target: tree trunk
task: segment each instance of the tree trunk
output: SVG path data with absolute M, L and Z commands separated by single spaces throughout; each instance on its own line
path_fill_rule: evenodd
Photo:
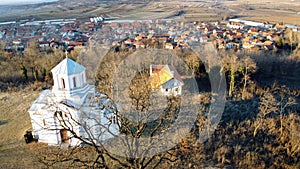
M 23 64 L 21 66 L 22 77 L 26 82 L 28 79 L 27 70 Z
M 247 76 L 248 70 L 246 66 L 245 71 L 244 78 L 244 82 L 242 94 L 242 100 L 246 99 L 245 98 L 245 96 L 247 81 Z
M 36 69 L 34 69 L 34 75 L 35 81 L 38 81 L 38 70 Z
M 283 117 L 281 112 L 280 114 L 280 137 L 282 137 L 283 129 Z
M 229 96 L 231 97 L 233 93 L 235 84 L 235 71 L 233 70 L 231 70 L 230 75 L 230 81 Z

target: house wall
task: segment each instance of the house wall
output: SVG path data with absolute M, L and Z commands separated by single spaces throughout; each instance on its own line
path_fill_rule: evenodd
M 170 95 L 176 96 L 181 95 L 182 91 L 182 87 L 180 86 L 172 88 L 163 88 L 161 85 L 160 89 L 162 94 L 166 96 L 172 96 Z

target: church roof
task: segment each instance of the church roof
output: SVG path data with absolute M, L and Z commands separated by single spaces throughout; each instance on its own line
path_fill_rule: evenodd
M 66 74 L 68 75 L 77 73 L 82 72 L 85 70 L 85 67 L 81 65 L 69 58 L 65 58 L 64 60 L 60 62 L 57 66 L 56 66 L 50 71 L 54 74 Z

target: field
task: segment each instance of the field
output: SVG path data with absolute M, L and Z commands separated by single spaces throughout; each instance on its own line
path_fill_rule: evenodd
M 278 23 L 295 24 L 299 25 L 300 23 L 300 1 L 298 0 L 285 0 L 281 1 L 275 0 L 256 0 L 250 1 L 242 0 L 238 0 L 236 1 L 226 1 L 222 2 L 223 6 L 227 7 L 231 14 L 240 17 L 246 17 L 243 19 L 245 19 L 262 22 L 269 21 L 267 22 Z
M 103 2 L 93 3 L 88 1 L 81 3 L 74 3 L 68 4 L 57 2 L 59 3 L 53 3 L 38 5 L 28 5 L 20 7 L 8 7 L 12 10 L 7 10 L 7 7 L 0 7 L 0 11 L 3 11 L 4 15 L 0 16 L 0 20 L 4 21 L 8 20 L 21 19 L 35 18 L 39 19 L 62 18 L 87 18 L 93 16 L 98 16 L 102 15 L 108 17 L 118 17 L 121 19 L 153 19 L 172 18 L 177 16 L 181 12 L 185 12 L 179 15 L 183 15 L 188 19 L 192 18 L 195 19 L 201 19 L 205 20 L 211 16 L 215 17 L 218 13 L 215 9 L 208 9 L 213 3 L 201 2 L 189 2 L 175 1 L 155 2 L 157 1 L 149 2 L 136 2 L 138 1 L 120 3 L 108 2 Z
M 33 102 L 37 97 L 39 93 L 38 91 L 34 91 L 22 90 L 24 91 L 12 92 L 0 92 L 0 133 L 1 137 L 0 142 L 0 168 L 22 168 L 26 166 L 30 166 L 32 162 L 31 151 L 34 147 L 30 145 L 26 145 L 23 136 L 25 133 L 31 126 L 29 114 L 27 111 Z
M 74 1 L 66 3 L 65 1 L 61 1 L 57 2 L 31 5 L 17 6 L 0 6 L 0 11 L 2 14 L 0 17 L 0 21 L 4 21 L 20 19 L 27 19 L 31 18 L 42 19 L 65 18 L 88 18 L 92 16 L 118 17 L 122 19 L 177 19 L 189 21 L 212 21 L 225 19 L 229 17 L 242 17 L 245 19 L 262 22 L 266 21 L 274 23 L 300 24 L 300 0 L 285 0 L 281 1 L 275 0 L 260 0 L 247 1 L 243 0 L 229 1 L 191 0 L 159 1 L 105 1 L 89 0 L 91 1 L 80 2 Z

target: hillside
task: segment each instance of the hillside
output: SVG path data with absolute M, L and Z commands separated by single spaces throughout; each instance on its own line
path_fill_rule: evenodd
M 185 137 L 177 141 L 173 148 L 151 158 L 157 165 L 152 164 L 145 168 L 239 168 L 283 168 L 292 169 L 300 168 L 300 73 L 300 44 L 298 36 L 291 32 L 277 39 L 274 47 L 278 46 L 277 50 L 249 50 L 221 49 L 209 56 L 204 61 L 199 59 L 197 53 L 190 49 L 178 48 L 167 51 L 179 57 L 185 64 L 178 71 L 188 88 L 196 88 L 192 82 L 196 82 L 200 92 L 197 97 L 202 105 L 197 110 L 197 120 L 193 121 L 193 128 Z M 52 49 L 47 52 L 38 49 L 36 43 L 31 43 L 36 46 L 24 54 L 7 52 L 0 46 L 0 169 L 34 168 L 142 168 L 139 163 L 143 163 L 149 159 L 141 157 L 136 159 L 116 156 L 99 146 L 82 146 L 71 148 L 61 145 L 56 147 L 34 142 L 26 144 L 23 136 L 27 130 L 31 130 L 31 121 L 27 111 L 43 89 L 49 89 L 53 84 L 51 69 L 67 56 L 62 48 Z M 261 22 L 286 23 L 300 25 L 300 0 L 255 0 L 251 1 L 239 0 L 132 0 L 89 0 L 85 1 L 77 0 L 60 0 L 56 2 L 17 6 L 0 6 L 0 22 L 5 21 L 23 19 L 38 20 L 56 18 L 78 18 L 84 20 L 92 16 L 117 17 L 121 19 L 169 19 L 191 21 L 212 21 L 238 17 Z M 141 60 L 146 60 L 143 55 L 155 48 L 163 49 L 167 41 L 162 43 L 147 37 L 141 41 L 147 49 L 133 47 L 120 40 L 120 45 L 112 47 L 103 57 L 97 45 L 84 46 L 70 52 L 68 57 L 80 63 L 86 63 L 88 77 L 99 91 L 110 96 L 115 80 L 114 73 L 123 60 L 135 53 L 135 60 L 131 63 L 137 63 Z M 212 87 L 211 81 L 219 74 L 224 73 L 226 83 L 226 101 L 222 117 L 216 126 L 211 125 L 214 121 L 211 104 L 215 102 L 216 94 L 210 91 Z M 141 75 L 135 77 L 131 82 L 130 95 L 132 103 L 136 103 L 136 108 L 149 106 L 147 102 L 149 91 L 144 89 L 145 82 Z M 125 118 L 123 133 L 130 133 L 138 138 L 148 135 L 155 124 L 161 124 L 156 121 L 152 123 L 137 122 L 130 125 L 147 126 L 140 130 L 129 125 Z M 214 62 L 216 53 L 222 65 L 220 69 L 214 65 L 210 66 L 205 62 Z M 170 106 L 166 111 L 176 112 L 180 107 L 173 97 L 170 102 L 176 103 L 174 107 Z M 164 64 L 162 51 L 157 59 L 152 59 Z M 188 76 L 188 70 L 193 70 L 195 77 Z M 182 22 L 177 22 L 172 28 L 177 29 Z M 201 142 L 202 137 L 210 136 L 207 140 Z M 215 71 L 215 76 L 210 76 L 209 72 Z M 174 112 L 171 121 L 177 118 Z M 131 66 L 129 62 L 123 65 Z M 166 142 L 159 142 L 163 146 Z M 192 28 L 196 25 L 191 22 Z M 158 22 L 152 22 L 159 26 Z M 147 69 L 144 73 L 149 74 Z M 149 144 L 150 150 L 153 145 Z M 172 64 L 176 64 L 173 59 Z M 115 29 L 124 29 L 120 27 Z
M 59 0 L 61 1 L 29 5 L 15 6 L 0 6 L 0 13 L 1 11 L 0 21 L 5 21 L 23 19 L 30 19 L 35 18 L 36 20 L 60 18 L 88 18 L 92 16 L 118 17 L 121 19 L 150 19 L 171 18 L 184 19 L 190 21 L 199 20 L 201 21 L 226 19 L 230 17 L 243 17 L 246 19 L 257 21 L 266 21 L 276 23 L 282 22 L 290 24 L 300 24 L 300 1 L 298 0 L 291 1 L 291 0 L 278 1 L 274 0 L 250 1 L 237 0 L 233 1 L 226 0 L 222 1 L 198 0 L 181 0 L 171 1 L 167 0 L 163 1 L 155 0 L 151 1 L 147 0 L 143 1 L 118 1 L 108 0 L 104 1 L 100 0 L 75 1 Z
M 297 71 L 300 63 L 296 60 L 286 60 L 271 56 L 267 59 L 259 60 L 263 55 L 258 55 L 255 60 L 259 68 L 257 71 L 262 77 L 252 74 L 251 79 L 257 83 L 252 83 L 247 86 L 246 98 L 242 99 L 242 86 L 238 84 L 232 97 L 228 97 L 222 118 L 215 131 L 208 140 L 203 143 L 199 142 L 200 136 L 205 130 L 205 116 L 200 116 L 196 121 L 191 133 L 187 135 L 185 139 L 179 142 L 173 151 L 176 158 L 175 162 L 164 161 L 160 162 L 159 168 L 202 168 L 210 166 L 222 168 L 299 168 L 300 147 L 299 138 L 300 121 L 299 108 L 300 95 L 298 82 L 300 77 L 297 73 L 288 75 L 280 71 L 291 69 Z M 88 147 L 80 147 L 72 149 L 62 149 L 54 147 L 45 146 L 44 144 L 36 143 L 25 144 L 23 136 L 30 127 L 30 119 L 27 111 L 34 100 L 38 97 L 40 90 L 36 90 L 35 85 L 29 85 L 24 89 L 11 88 L 4 92 L 0 92 L 0 168 L 68 168 L 72 167 L 77 168 L 82 165 L 93 166 L 93 160 L 82 163 L 77 159 L 94 158 L 96 152 Z M 112 52 L 107 55 L 105 60 L 98 70 L 97 78 L 102 81 L 97 86 L 104 91 L 109 87 L 113 65 L 118 63 L 127 52 Z M 201 102 L 205 103 L 210 102 L 210 93 L 201 93 Z M 111 165 L 123 166 L 106 156 L 108 168 L 113 168 Z M 204 72 L 200 72 L 200 76 L 197 80 L 204 85 L 203 81 L 208 80 Z M 241 77 L 237 76 L 236 82 L 241 84 Z M 261 84 L 259 78 L 265 79 Z M 128 160 L 121 157 L 117 157 L 121 160 Z M 206 113 L 206 107 L 201 113 Z M 271 74 L 276 74 L 276 76 L 271 77 Z M 263 67 L 263 65 L 269 65 L 269 67 Z M 282 80 L 285 79 L 291 79 L 290 81 Z M 240 57 L 239 61 L 243 61 Z
M 30 119 L 29 115 L 27 111 L 31 105 L 34 100 L 38 97 L 40 91 L 34 91 L 27 89 L 16 92 L 0 92 L 0 137 L 1 135 L 0 144 L 0 168 L 26 168 L 31 165 L 32 161 L 30 149 L 30 146 L 25 144 L 24 138 L 23 136 L 27 130 L 31 127 Z

